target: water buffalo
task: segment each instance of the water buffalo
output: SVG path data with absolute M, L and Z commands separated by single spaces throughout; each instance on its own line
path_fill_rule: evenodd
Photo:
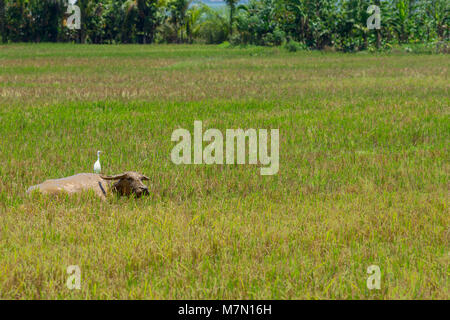
M 40 184 L 30 187 L 27 191 L 27 193 L 31 193 L 34 189 L 44 194 L 57 194 L 63 192 L 70 194 L 91 190 L 97 195 L 103 199 L 105 199 L 107 194 L 111 192 L 111 191 L 120 195 L 129 195 L 133 194 L 137 197 L 149 194 L 148 187 L 141 182 L 144 181 L 148 181 L 149 177 L 136 172 L 129 171 L 124 173 L 112 176 L 104 176 L 100 174 L 90 173 L 82 173 L 68 177 L 57 179 L 48 180 Z

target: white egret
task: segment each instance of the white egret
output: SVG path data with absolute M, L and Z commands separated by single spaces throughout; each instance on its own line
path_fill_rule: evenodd
M 101 151 L 98 151 L 97 154 L 98 158 L 94 165 L 94 172 L 97 173 L 101 173 L 100 155 Z

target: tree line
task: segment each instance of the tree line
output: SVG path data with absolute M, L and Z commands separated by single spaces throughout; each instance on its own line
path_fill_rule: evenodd
M 449 22 L 450 0 L 250 0 L 243 5 L 236 0 L 225 0 L 226 8 L 214 9 L 204 4 L 190 0 L 77 0 L 76 4 L 81 10 L 81 23 L 79 31 L 66 28 L 68 0 L 0 0 L 0 37 L 2 42 L 72 42 L 102 44 L 125 43 L 195 43 L 216 44 L 228 41 L 234 45 L 254 45 L 275 46 L 285 44 L 305 48 L 322 49 L 329 47 L 344 51 L 357 51 L 394 44 L 411 43 L 429 43 L 439 41 L 449 42 Z M 366 9 L 371 5 L 378 5 L 381 10 L 381 28 L 377 30 L 368 30 L 366 22 L 370 15 Z

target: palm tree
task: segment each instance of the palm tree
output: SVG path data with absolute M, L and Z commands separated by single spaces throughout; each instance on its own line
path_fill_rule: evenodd
M 231 38 L 233 30 L 233 25 L 234 15 L 236 8 L 236 4 L 240 1 L 238 0 L 225 0 L 226 3 L 230 10 L 229 23 L 229 34 Z
M 124 7 L 126 10 L 126 14 L 125 21 L 127 25 L 126 27 L 132 28 L 135 27 L 138 35 L 139 42 L 144 44 L 153 42 L 154 34 L 159 23 L 157 18 L 158 4 L 158 0 L 129 0 L 124 3 Z
M 186 35 L 188 39 L 189 42 L 192 42 L 194 34 L 198 28 L 199 23 L 202 17 L 206 11 L 207 6 L 203 4 L 197 4 L 191 7 L 190 7 L 186 14 Z
M 188 28 L 186 18 L 187 20 L 187 12 L 189 7 L 193 0 L 172 0 L 169 4 L 171 15 L 171 19 L 175 27 L 177 38 L 179 33 L 179 42 L 183 42 L 183 27 L 186 27 L 186 33 L 189 33 Z
M 187 16 L 188 16 L 187 26 L 189 30 L 188 34 L 191 38 L 195 38 L 208 44 L 216 44 L 221 43 L 227 39 L 228 33 L 228 14 L 221 10 L 215 10 L 205 4 L 200 3 L 195 5 L 189 9 Z

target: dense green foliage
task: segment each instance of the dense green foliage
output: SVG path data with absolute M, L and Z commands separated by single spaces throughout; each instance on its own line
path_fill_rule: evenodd
M 76 4 L 81 8 L 81 30 L 69 30 L 65 25 L 67 14 L 67 1 L 59 0 L 0 0 L 0 30 L 2 42 L 9 42 L 73 41 L 85 43 L 220 43 L 228 39 L 233 44 L 247 44 L 272 46 L 286 43 L 291 50 L 301 47 L 320 49 L 331 47 L 345 51 L 355 51 L 401 43 L 449 41 L 449 22 L 450 0 L 393 0 L 389 1 L 367 0 L 251 0 L 246 4 L 239 5 L 237 0 L 226 0 L 227 9 L 212 9 L 204 4 L 187 0 L 78 0 Z M 367 8 L 372 4 L 380 5 L 382 21 L 380 30 L 369 30 L 366 24 L 368 17 Z

